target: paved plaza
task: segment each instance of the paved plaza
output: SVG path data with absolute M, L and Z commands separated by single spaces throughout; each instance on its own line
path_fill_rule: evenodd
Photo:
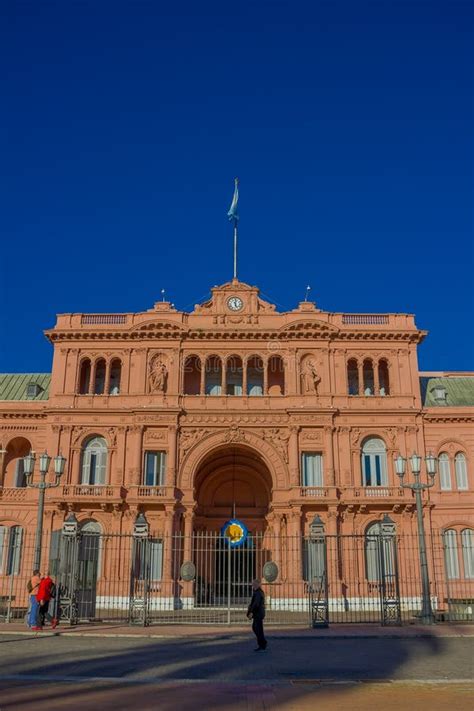
M 300 630 L 268 630 L 269 650 L 262 654 L 253 652 L 253 639 L 247 630 L 209 629 L 197 634 L 195 629 L 170 629 L 90 628 L 65 629 L 58 635 L 10 634 L 5 624 L 0 631 L 0 709 L 126 709 L 130 708 L 194 710 L 275 709 L 298 711 L 309 709 L 362 709 L 382 706 L 389 710 L 408 702 L 419 711 L 445 709 L 464 711 L 471 709 L 474 689 L 473 672 L 474 628 L 465 627 L 456 629 L 439 626 L 432 630 L 361 628 L 310 631 Z

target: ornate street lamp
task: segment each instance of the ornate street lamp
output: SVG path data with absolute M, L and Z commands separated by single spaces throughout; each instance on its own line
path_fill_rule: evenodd
M 47 482 L 46 477 L 51 461 L 51 457 L 45 452 L 39 456 L 39 467 L 40 477 L 39 482 L 33 482 L 33 477 L 36 459 L 35 453 L 31 452 L 23 458 L 23 463 L 27 486 L 38 489 L 39 493 L 37 521 L 34 556 L 34 569 L 40 569 L 41 565 L 42 535 L 43 528 L 44 506 L 45 493 L 46 489 L 59 486 L 61 477 L 65 468 L 66 459 L 60 452 L 53 460 L 55 478 L 54 482 Z
M 422 623 L 428 625 L 434 623 L 434 618 L 431 601 L 429 577 L 423 516 L 421 492 L 433 486 L 436 474 L 438 461 L 436 457 L 430 453 L 425 458 L 425 465 L 429 480 L 427 484 L 420 481 L 422 457 L 415 453 L 413 455 L 409 458 L 411 471 L 415 480 L 411 483 L 404 483 L 404 478 L 406 470 L 406 464 L 407 460 L 399 454 L 395 459 L 395 470 L 400 479 L 401 487 L 411 489 L 415 495 L 417 514 L 419 553 L 422 588 L 422 606 L 420 619 Z

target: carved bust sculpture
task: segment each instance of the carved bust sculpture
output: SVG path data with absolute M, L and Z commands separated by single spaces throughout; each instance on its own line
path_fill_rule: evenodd
M 301 375 L 302 381 L 302 390 L 303 394 L 318 394 L 318 386 L 321 381 L 321 379 L 317 372 L 316 367 L 314 361 L 309 359 L 305 361 Z
M 166 364 L 162 361 L 160 357 L 155 357 L 150 364 L 149 381 L 150 392 L 155 393 L 162 393 L 166 392 L 168 372 Z

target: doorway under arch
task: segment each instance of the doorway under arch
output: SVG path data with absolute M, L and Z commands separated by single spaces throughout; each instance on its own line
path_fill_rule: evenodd
M 219 531 L 226 521 L 233 517 L 243 521 L 251 533 L 264 533 L 266 526 L 266 519 L 271 501 L 272 487 L 272 478 L 267 466 L 258 452 L 252 448 L 236 444 L 229 444 L 215 449 L 200 463 L 195 476 L 194 492 L 196 504 L 195 527 L 207 531 Z

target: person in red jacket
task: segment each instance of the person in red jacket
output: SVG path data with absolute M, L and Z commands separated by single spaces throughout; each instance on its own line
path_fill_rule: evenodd
M 45 623 L 45 619 L 49 620 L 53 629 L 57 626 L 58 623 L 56 618 L 51 615 L 48 610 L 50 602 L 55 596 L 55 585 L 48 571 L 48 573 L 41 579 L 36 596 L 38 604 L 38 608 L 37 625 L 31 629 L 37 631 L 42 630 Z

